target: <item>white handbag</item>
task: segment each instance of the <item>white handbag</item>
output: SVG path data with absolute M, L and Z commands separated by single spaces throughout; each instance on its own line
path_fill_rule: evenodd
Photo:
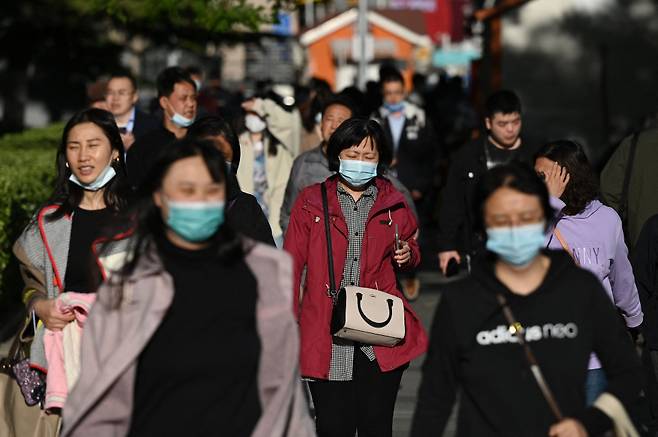
M 333 299 L 334 305 L 331 326 L 331 334 L 337 337 L 369 345 L 394 346 L 405 338 L 405 318 L 403 301 L 398 297 L 388 293 L 369 288 L 354 286 L 348 286 L 336 291 L 329 220 L 326 186 L 323 182 L 321 186 L 323 205 L 328 261 L 329 280 L 330 284 L 329 296 Z

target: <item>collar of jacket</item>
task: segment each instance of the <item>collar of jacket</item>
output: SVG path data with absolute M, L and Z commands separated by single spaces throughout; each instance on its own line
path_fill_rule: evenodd
M 405 119 L 410 121 L 412 120 L 422 128 L 425 124 L 425 114 L 423 110 L 414 104 L 406 100 L 404 102 L 404 115 Z M 378 117 L 381 124 L 382 121 L 388 121 L 387 118 L 390 113 L 384 106 L 380 106 L 379 111 Z
M 373 181 L 378 190 L 376 200 L 372 207 L 368 217 L 368 221 L 375 215 L 383 210 L 391 209 L 397 205 L 404 205 L 404 198 L 402 194 L 394 188 L 391 182 L 387 179 L 378 175 Z M 336 195 L 328 195 L 328 207 L 330 216 L 337 217 L 342 219 L 343 215 L 338 199 Z M 336 174 L 327 179 L 325 182 L 328 194 L 336 192 L 339 176 Z M 322 200 L 321 196 L 309 198 L 309 204 L 310 204 L 322 211 Z
M 60 205 L 57 204 L 53 204 L 44 207 L 40 210 L 37 216 L 37 223 L 40 235 L 42 240 L 48 257 L 52 266 L 57 287 L 60 293 L 64 291 L 64 285 L 62 271 L 60 271 L 58 261 L 57 263 L 58 256 L 55 255 L 53 247 L 50 246 L 48 235 L 48 224 L 46 217 L 56 211 Z M 99 238 L 92 243 L 92 252 L 104 280 L 107 278 L 108 274 L 103 264 L 100 259 L 102 255 L 100 251 L 103 245 L 114 242 L 123 240 L 129 237 L 134 233 L 132 228 L 108 238 L 108 237 Z M 63 215 L 62 219 L 71 222 L 74 213 Z

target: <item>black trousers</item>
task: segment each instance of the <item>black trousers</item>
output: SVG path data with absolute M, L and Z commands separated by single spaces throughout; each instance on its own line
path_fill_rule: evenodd
M 317 432 L 319 437 L 353 437 L 358 429 L 358 437 L 392 437 L 392 427 L 394 407 L 402 375 L 407 366 L 403 366 L 390 372 L 381 372 L 376 362 L 370 362 L 363 352 L 356 347 L 354 354 L 354 368 L 352 381 L 324 381 L 310 382 L 309 386 L 315 407 Z

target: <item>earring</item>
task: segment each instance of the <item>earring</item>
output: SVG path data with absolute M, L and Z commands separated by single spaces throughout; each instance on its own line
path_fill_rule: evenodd
M 69 168 L 69 164 L 67 161 L 65 164 L 66 168 Z

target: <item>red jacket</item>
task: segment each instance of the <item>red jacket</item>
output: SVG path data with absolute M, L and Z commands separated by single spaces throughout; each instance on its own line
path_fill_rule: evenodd
M 328 293 L 328 275 L 326 241 L 320 184 L 316 184 L 303 190 L 298 197 L 292 210 L 283 248 L 292 255 L 294 263 L 294 309 L 299 321 L 301 342 L 301 372 L 303 376 L 327 380 L 330 366 L 332 343 L 330 324 L 333 306 Z M 374 180 L 378 190 L 376 200 L 370 212 L 366 225 L 361 254 L 360 286 L 378 289 L 400 297 L 404 301 L 406 333 L 405 339 L 395 347 L 373 347 L 381 371 L 391 371 L 409 362 L 426 351 L 428 340 L 420 320 L 397 287 L 393 255 L 395 238 L 394 223 L 398 224 L 400 239 L 408 242 L 412 252 L 411 261 L 402 269 L 412 269 L 420 263 L 420 252 L 415 237 L 417 226 L 415 219 L 403 197 L 388 180 L 378 177 Z M 348 245 L 347 226 L 336 194 L 338 177 L 333 176 L 326 180 L 327 187 L 333 251 L 335 282 L 340 285 Z M 302 301 L 300 305 L 299 293 L 302 271 L 306 265 L 307 269 Z

